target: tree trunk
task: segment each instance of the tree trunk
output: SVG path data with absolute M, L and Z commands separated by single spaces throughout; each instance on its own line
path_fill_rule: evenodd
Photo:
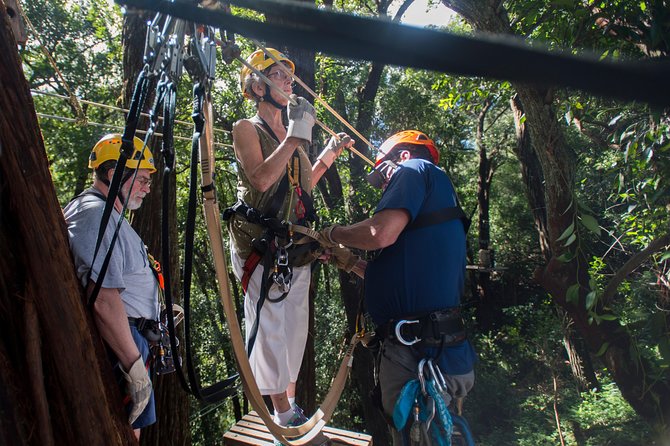
M 69 250 L 64 220 L 51 179 L 46 155 L 29 88 L 24 76 L 4 4 L 0 4 L 0 141 L 0 253 L 0 303 L 1 311 L 0 372 L 0 444 L 50 445 L 73 444 L 114 445 L 129 445 L 136 443 L 122 408 L 121 397 L 90 314 L 83 304 L 83 291 L 76 278 Z
M 162 187 L 165 163 L 163 156 L 159 156 L 161 139 L 155 137 L 149 147 L 154 155 L 157 171 L 153 176 L 153 186 L 151 192 L 145 199 L 141 208 L 133 214 L 132 224 L 148 248 L 149 252 L 165 266 L 166 260 L 161 257 L 162 248 L 161 241 L 161 218 L 172 216 L 169 221 L 170 245 L 170 274 L 173 303 L 181 303 L 181 295 L 180 268 L 176 219 L 176 175 L 172 173 L 169 191 L 170 210 L 167 216 L 162 216 Z M 190 445 L 190 432 L 188 424 L 189 406 L 188 396 L 182 387 L 176 372 L 171 374 L 157 376 L 154 381 L 157 423 L 142 430 L 141 445 Z M 135 81 L 144 64 L 143 59 L 146 31 L 146 21 L 151 18 L 141 13 L 129 15 L 124 19 L 123 34 L 124 107 L 129 108 Z M 151 105 L 154 95 L 149 94 L 143 110 L 147 111 Z M 143 130 L 148 127 L 147 120 L 142 118 L 138 129 Z M 181 326 L 177 331 L 177 336 L 183 341 Z M 184 357 L 182 341 L 179 351 L 180 356 Z
M 545 180 L 543 188 L 546 207 L 548 245 L 552 255 L 546 265 L 537 269 L 535 278 L 553 297 L 556 303 L 569 314 L 591 351 L 595 352 L 606 346 L 602 358 L 624 397 L 638 414 L 658 429 L 667 430 L 666 421 L 670 415 L 670 385 L 667 378 L 651 380 L 653 365 L 638 354 L 635 341 L 618 322 L 603 321 L 599 324 L 589 322 L 589 315 L 585 307 L 585 297 L 589 290 L 588 261 L 578 252 L 570 262 L 559 261 L 558 257 L 571 250 L 557 240 L 567 227 L 577 221 L 574 184 L 576 163 L 575 155 L 567 143 L 552 103 L 552 92 L 523 84 L 513 83 L 526 116 L 526 125 Z M 511 34 L 508 15 L 501 4 L 485 3 L 473 0 L 441 0 L 444 4 L 461 14 L 475 30 Z M 579 284 L 579 300 L 575 303 L 566 302 L 567 289 L 574 284 Z M 603 308 L 595 307 L 596 312 L 603 312 Z M 579 236 L 573 245 L 579 246 Z
M 510 101 L 511 108 L 513 113 L 517 138 L 515 152 L 520 164 L 522 177 L 526 185 L 526 192 L 538 235 L 540 249 L 546 262 L 551 259 L 552 253 L 549 243 L 549 238 L 544 190 L 544 177 L 539 160 L 531 145 L 530 136 L 522 119 L 524 115 L 523 105 L 516 94 Z M 564 333 L 564 344 L 569 360 L 573 376 L 577 381 L 579 390 L 586 390 L 600 387 L 593 368 L 592 359 L 584 340 L 573 328 L 571 317 L 558 307 L 557 312 L 565 317 L 559 317 Z
M 478 204 L 478 263 L 481 268 L 491 269 L 490 233 L 490 192 L 493 173 L 493 165 L 484 142 L 484 124 L 487 113 L 492 106 L 492 102 L 488 98 L 478 116 L 476 134 L 476 145 L 479 155 L 477 200 Z M 487 332 L 494 328 L 496 320 L 500 320 L 498 316 L 500 309 L 495 300 L 495 294 L 492 289 L 490 269 L 475 272 L 476 289 L 479 296 L 479 302 L 476 313 L 476 318 L 481 330 Z

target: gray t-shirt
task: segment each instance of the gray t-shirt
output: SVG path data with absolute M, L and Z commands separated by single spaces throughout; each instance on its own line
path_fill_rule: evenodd
M 124 218 L 122 222 L 109 265 L 101 285 L 106 288 L 118 288 L 128 316 L 137 318 L 142 317 L 149 319 L 158 320 L 160 311 L 158 299 L 158 284 L 150 266 L 145 245 L 137 233 Z M 100 223 L 105 203 L 101 198 L 87 192 L 101 193 L 95 189 L 91 188 L 68 204 L 63 211 L 68 228 L 68 235 L 78 278 L 85 287 L 95 248 Z M 91 280 L 96 281 L 120 217 L 119 213 L 114 209 L 112 213 L 91 274 Z

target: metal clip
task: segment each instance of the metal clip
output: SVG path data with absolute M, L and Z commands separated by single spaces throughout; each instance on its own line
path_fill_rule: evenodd
M 401 333 L 401 329 L 403 325 L 408 324 L 417 324 L 420 322 L 417 320 L 401 320 L 396 323 L 395 328 L 395 335 L 397 340 L 402 344 L 409 346 L 415 344 L 421 340 L 416 336 L 414 340 L 408 341 L 404 339 Z
M 277 254 L 277 265 L 281 267 L 284 266 L 288 266 L 288 254 L 286 248 L 286 247 L 281 246 L 283 247 L 278 247 Z
M 286 266 L 282 268 L 283 272 L 279 272 L 277 267 L 271 277 L 281 293 L 288 293 L 291 287 L 292 271 L 290 267 Z

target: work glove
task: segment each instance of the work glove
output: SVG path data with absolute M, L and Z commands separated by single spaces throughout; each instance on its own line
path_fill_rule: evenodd
M 359 257 L 351 252 L 349 249 L 338 245 L 330 248 L 331 253 L 331 257 L 330 261 L 334 264 L 339 268 L 347 272 L 351 272 L 352 270 L 359 261 Z
M 320 160 L 329 168 L 337 157 L 341 155 L 342 152 L 345 147 L 351 147 L 354 141 L 346 133 L 340 132 L 342 133 L 338 133 L 339 141 L 334 136 L 330 138 L 328 143 L 325 148 L 318 157 L 316 161 Z
M 331 237 L 331 234 L 334 228 L 340 226 L 336 224 L 327 227 L 319 232 L 320 237 L 318 241 L 323 247 L 328 248 L 339 246 L 339 244 L 333 241 Z
M 141 356 L 131 365 L 127 373 L 121 366 L 121 371 L 127 383 L 126 389 L 132 400 L 133 406 L 129 416 L 129 421 L 131 424 L 139 417 L 146 407 L 150 398 L 152 390 L 152 385 L 148 374 Z
M 312 136 L 312 128 L 315 122 L 315 109 L 305 98 L 297 96 L 293 93 L 287 107 L 287 111 L 289 122 L 287 137 L 293 137 L 306 140 L 311 144 Z

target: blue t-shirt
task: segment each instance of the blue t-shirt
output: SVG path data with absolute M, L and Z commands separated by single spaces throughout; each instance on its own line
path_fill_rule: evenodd
M 463 292 L 466 258 L 465 234 L 462 222 L 457 219 L 416 229 L 403 231 L 393 245 L 383 249 L 375 259 L 368 264 L 365 276 L 366 291 L 365 300 L 367 310 L 377 325 L 385 324 L 390 320 L 403 318 L 458 306 Z M 453 186 L 446 173 L 430 162 L 420 159 L 410 159 L 400 165 L 383 194 L 375 212 L 387 209 L 404 209 L 410 214 L 410 224 L 418 215 L 457 206 L 457 199 Z M 450 374 L 463 374 L 472 370 L 476 355 L 468 341 L 445 349 L 438 363 L 443 371 Z

